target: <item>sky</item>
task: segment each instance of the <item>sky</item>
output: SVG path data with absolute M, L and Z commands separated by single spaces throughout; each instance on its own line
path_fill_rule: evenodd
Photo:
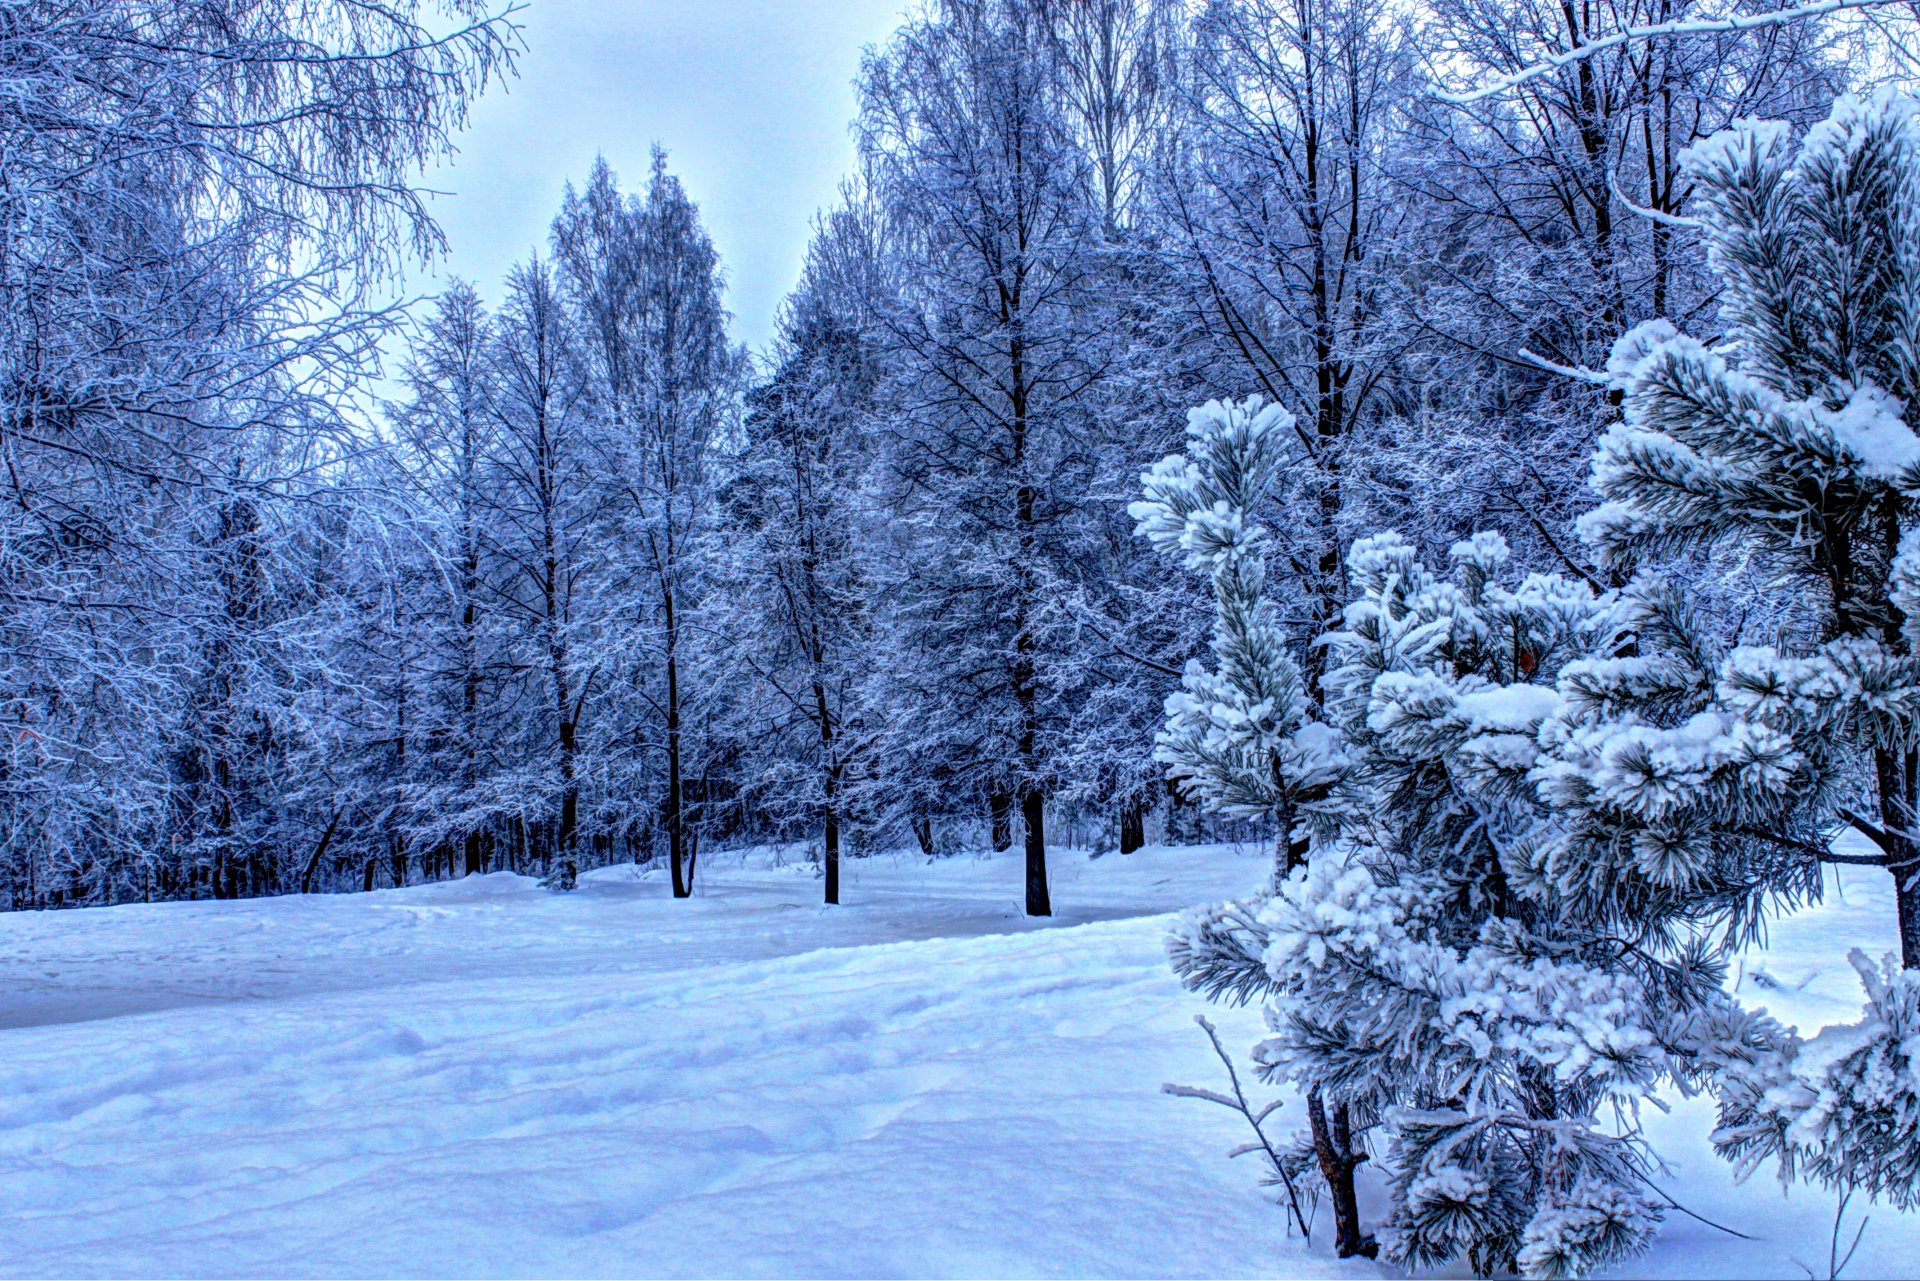
M 883 43 L 897 25 L 906 0 L 531 0 L 519 17 L 525 46 L 517 78 L 495 87 L 478 103 L 452 166 L 427 174 L 426 184 L 446 193 L 432 207 L 449 240 L 449 253 L 417 287 L 431 292 L 448 275 L 464 276 L 493 300 L 508 267 L 545 243 L 568 179 L 580 186 L 596 154 L 604 154 L 628 191 L 644 184 L 652 144 L 660 143 L 695 201 L 722 260 L 735 338 L 761 351 L 771 337 L 779 303 L 798 279 L 814 214 L 834 202 L 840 180 L 853 167 L 854 80 L 864 45 Z

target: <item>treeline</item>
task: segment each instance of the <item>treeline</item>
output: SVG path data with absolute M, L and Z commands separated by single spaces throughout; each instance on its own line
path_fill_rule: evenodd
M 1044 855 L 1064 824 L 1123 848 L 1215 821 L 1171 793 L 1154 742 L 1184 665 L 1209 651 L 1212 602 L 1133 533 L 1141 469 L 1178 447 L 1189 406 L 1257 392 L 1293 414 L 1265 580 L 1291 637 L 1323 635 L 1348 602 L 1343 553 L 1358 534 L 1392 527 L 1429 552 L 1484 529 L 1503 533 L 1516 561 L 1605 586 L 1625 581 L 1574 537 L 1594 440 L 1619 417 L 1620 392 L 1596 377 L 1619 333 L 1654 316 L 1711 333 L 1718 287 L 1689 225 L 1684 149 L 1744 117 L 1810 122 L 1884 60 L 1853 28 L 1814 20 L 1620 45 L 1473 102 L 1446 95 L 1522 71 L 1546 52 L 1707 8 L 1650 1 L 1603 9 L 1441 0 L 1419 13 L 1321 0 L 950 0 L 913 15 L 860 73 L 860 168 L 826 214 L 764 365 L 730 343 L 719 259 L 663 157 L 631 192 L 602 164 L 565 198 L 546 251 L 499 282 L 454 287 L 412 319 L 372 306 L 387 269 L 435 235 L 407 184 L 510 55 L 512 31 L 458 5 L 455 32 L 403 5 L 30 3 L 0 17 L 0 66 L 28 87 L 0 117 L 8 158 L 0 317 L 0 727 L 0 903 L 15 907 L 358 888 L 508 866 L 566 886 L 587 866 L 657 859 L 683 894 L 716 841 L 812 840 L 834 900 L 839 859 L 889 848 L 1025 847 L 1029 912 L 1049 911 Z M 1744 568 L 1699 579 L 1711 611 Z M 382 348 L 403 362 L 397 392 L 374 376 Z M 1325 650 L 1307 649 L 1304 681 L 1318 688 Z M 356 410 L 388 387 L 373 427 Z

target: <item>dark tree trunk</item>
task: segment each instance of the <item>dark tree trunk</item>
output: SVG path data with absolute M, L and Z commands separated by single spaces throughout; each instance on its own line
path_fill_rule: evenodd
M 1364 1152 L 1356 1152 L 1353 1147 L 1348 1108 L 1344 1103 L 1337 1103 L 1330 1112 L 1318 1090 L 1308 1093 L 1309 1118 L 1316 1161 L 1328 1186 L 1334 1218 L 1336 1255 L 1341 1258 L 1360 1256 L 1370 1258 L 1377 1256 L 1377 1243 L 1361 1229 L 1354 1172 L 1367 1158 Z
M 829 802 L 823 830 L 825 891 L 824 900 L 827 904 L 838 905 L 840 901 L 840 836 L 838 820 Z
M 666 723 L 668 780 L 665 801 L 665 818 L 669 838 L 673 898 L 686 898 L 692 894 L 692 869 L 687 863 L 679 685 L 673 592 L 669 589 L 664 592 L 666 644 Z
M 1293 836 L 1295 813 L 1293 802 L 1284 801 L 1277 816 L 1278 828 L 1275 840 L 1270 891 L 1276 895 L 1280 893 L 1282 885 L 1296 868 L 1306 866 L 1308 847 L 1305 841 L 1296 841 Z
M 1030 916 L 1051 916 L 1051 907 L 1046 864 L 1044 818 L 1044 795 L 1037 789 L 1029 789 L 1023 793 L 1021 800 L 1025 839 L 1026 913 Z
M 930 859 L 935 856 L 935 847 L 932 820 L 918 817 L 912 820 L 912 828 L 917 841 L 924 855 Z
M 1201 824 L 1202 814 L 1199 806 L 1183 798 L 1177 784 L 1170 781 L 1167 785 L 1168 805 L 1166 827 L 1166 840 L 1169 845 L 1192 844 L 1201 840 L 1203 836 Z
M 1904 969 L 1920 969 L 1920 843 L 1905 834 L 1915 830 L 1916 811 L 1920 809 L 1920 750 L 1890 751 L 1883 749 L 1875 751 L 1876 780 L 1879 797 L 1879 825 L 1886 838 L 1882 848 L 1895 882 L 1895 900 Z
M 836 759 L 835 726 L 825 686 L 817 677 L 813 683 L 816 720 L 819 726 L 822 761 L 826 764 L 823 773 L 824 810 L 823 852 L 825 881 L 824 901 L 835 906 L 839 903 L 840 822 L 838 803 L 841 767 Z M 818 673 L 823 656 L 817 644 L 810 655 Z
M 344 814 L 344 807 L 336 810 L 303 870 L 300 885 L 300 892 L 304 894 L 311 892 L 312 880 L 316 870 L 331 843 L 340 821 Z
M 1133 853 L 1145 845 L 1144 829 L 1145 814 L 1143 806 L 1136 802 L 1131 802 L 1121 806 L 1119 818 L 1119 853 L 1124 855 Z
M 578 787 L 574 774 L 574 761 L 576 749 L 576 727 L 570 719 L 561 721 L 560 730 L 562 774 L 563 783 L 560 810 L 555 831 L 554 856 L 558 878 L 555 883 L 561 888 L 570 890 L 576 886 L 578 869 L 576 850 L 578 818 Z
M 1011 795 L 1004 791 L 996 790 L 989 797 L 992 848 L 996 852 L 1007 852 L 1013 845 L 1012 825 L 1013 802 Z

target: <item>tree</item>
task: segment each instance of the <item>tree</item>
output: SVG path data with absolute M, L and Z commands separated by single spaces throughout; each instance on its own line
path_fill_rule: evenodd
M 1345 769 L 1326 727 L 1313 716 L 1313 702 L 1290 636 L 1278 622 L 1264 585 L 1272 535 L 1257 517 L 1287 460 L 1294 419 L 1284 407 L 1251 399 L 1244 402 L 1212 402 L 1189 413 L 1189 454 L 1168 456 L 1142 477 L 1145 498 L 1129 507 L 1139 531 L 1162 555 L 1181 558 L 1189 569 L 1208 575 L 1216 610 L 1212 640 L 1214 671 L 1193 659 L 1182 674 L 1182 690 L 1168 698 L 1166 723 L 1158 738 L 1156 756 L 1186 789 L 1212 809 L 1273 824 L 1276 832 L 1270 890 L 1276 890 L 1303 860 L 1308 843 L 1302 826 L 1311 820 L 1315 806 L 1329 800 Z
M 1086 174 L 1109 234 L 1117 234 L 1139 212 L 1144 178 L 1152 152 L 1168 120 L 1180 14 L 1168 0 L 1088 0 L 1084 3 L 1048 7 L 1042 14 L 1058 47 L 1063 76 L 1064 111 L 1089 161 Z
M 1683 158 L 1722 288 L 1721 317 L 1730 341 L 1712 349 L 1659 321 L 1631 331 L 1616 344 L 1609 370 L 1624 395 L 1625 420 L 1599 442 L 1593 484 L 1606 501 L 1582 520 L 1582 532 L 1607 564 L 1643 568 L 1641 626 L 1621 655 L 1582 674 L 1542 772 L 1542 788 L 1568 827 L 1540 870 L 1563 895 L 1623 895 L 1621 917 L 1669 916 L 1673 902 L 1698 904 L 1750 937 L 1767 905 L 1819 896 L 1824 863 L 1879 866 L 1893 875 L 1901 964 L 1852 956 L 1868 995 L 1862 1022 L 1807 1041 L 1763 1018 L 1706 1023 L 1689 1038 L 1714 1073 L 1722 1110 L 1715 1145 L 1746 1169 L 1776 1158 L 1783 1178 L 1805 1173 L 1847 1193 L 1860 1189 L 1906 1208 L 1920 1195 L 1909 1038 L 1920 993 L 1919 721 L 1920 539 L 1912 521 L 1920 474 L 1915 344 L 1920 288 L 1920 130 L 1909 98 L 1839 99 L 1828 119 L 1797 138 L 1786 124 L 1749 122 L 1696 146 Z M 1690 623 L 1658 568 L 1685 551 L 1729 552 L 1756 557 L 1769 574 L 1772 635 L 1744 635 L 1729 649 Z M 1846 826 L 1867 838 L 1869 854 L 1837 852 L 1831 838 Z
M 622 197 L 612 172 L 600 161 L 579 196 L 570 189 L 552 233 L 588 361 L 602 421 L 602 465 L 621 506 L 606 533 L 631 614 L 621 633 L 641 646 L 625 667 L 627 678 L 648 712 L 641 756 L 665 766 L 661 810 L 675 897 L 692 893 L 701 801 L 688 799 L 690 767 L 699 761 L 702 723 L 691 715 L 717 696 L 694 619 L 703 602 L 713 511 L 712 455 L 733 423 L 742 358 L 728 343 L 718 260 L 692 202 L 656 147 L 645 197 Z
M 746 423 L 746 453 L 726 495 L 738 578 L 739 648 L 762 689 L 754 714 L 764 722 L 754 782 L 771 817 L 792 813 L 819 824 L 826 903 L 839 903 L 842 839 L 857 808 L 856 792 L 876 737 L 863 667 L 870 616 L 868 469 L 872 460 L 865 438 L 880 370 L 858 321 L 835 302 L 829 255 L 816 249 L 801 287 L 786 304 L 774 376 L 752 396 Z M 818 236 L 832 237 L 845 218 L 824 222 Z
M 438 239 L 412 178 L 419 164 L 445 151 L 475 95 L 511 65 L 512 25 L 467 3 L 449 6 L 451 29 L 409 0 L 362 6 L 127 0 L 82 5 L 36 2 L 9 5 L 0 43 L 12 106 L 0 122 L 7 177 L 0 187 L 0 444 L 10 496 L 0 526 L 0 664 L 5 670 L 5 856 L 16 904 L 111 900 L 120 896 L 260 892 L 282 884 L 280 858 L 305 817 L 278 807 L 293 706 L 329 681 L 297 638 L 309 598 L 282 552 L 301 547 L 299 498 L 312 498 L 327 464 L 351 446 L 343 401 L 393 318 L 368 302 L 387 268 Z M 225 853 L 199 861 L 215 831 Z
M 1555 809 L 1559 746 L 1603 673 L 1652 689 L 1660 664 L 1614 659 L 1627 635 L 1653 636 L 1653 600 L 1598 595 L 1583 581 L 1533 573 L 1513 583 L 1505 540 L 1486 532 L 1452 547 L 1453 578 L 1440 579 L 1397 534 L 1359 539 L 1347 557 L 1353 592 L 1338 628 L 1324 635 L 1326 724 L 1310 719 L 1299 668 L 1263 587 L 1269 538 L 1256 514 L 1287 445 L 1286 411 L 1254 402 L 1208 405 L 1191 415 L 1189 454 L 1166 459 L 1143 478 L 1148 498 L 1134 507 L 1143 535 L 1213 578 L 1216 668 L 1192 664 L 1169 706 L 1160 755 L 1209 804 L 1276 822 L 1275 874 L 1265 894 L 1194 913 L 1168 945 L 1187 986 L 1226 1001 L 1264 996 L 1271 1036 L 1255 1049 L 1264 1076 L 1297 1084 L 1307 1101 L 1312 1143 L 1296 1160 L 1316 1163 L 1333 1198 L 1338 1253 L 1368 1253 L 1352 1175 L 1363 1160 L 1382 1163 L 1391 1203 L 1378 1244 L 1396 1262 L 1428 1268 L 1463 1254 L 1476 1270 L 1576 1276 L 1644 1249 L 1661 1214 L 1643 1193 L 1647 1157 L 1636 1138 L 1603 1129 L 1602 1113 L 1635 1106 L 1665 1080 L 1697 1086 L 1728 1058 L 1779 1038 L 1720 992 L 1724 970 L 1698 932 L 1725 916 L 1723 894 L 1649 896 L 1631 876 L 1601 874 L 1570 887 L 1566 819 Z
M 424 517 L 417 526 L 424 595 L 439 604 L 423 621 L 433 685 L 425 737 L 434 747 L 422 809 L 432 817 L 420 836 L 457 843 L 467 874 L 487 870 L 493 822 L 486 810 L 483 776 L 491 772 L 492 738 L 483 713 L 497 696 L 503 676 L 494 647 L 500 627 L 493 584 L 495 500 L 491 470 L 500 452 L 493 325 L 476 290 L 457 280 L 438 298 L 434 311 L 413 335 L 406 375 L 409 399 L 394 411 L 402 447 L 401 462 Z
M 1635 1134 L 1602 1124 L 1617 1109 L 1631 1114 L 1662 1080 L 1688 1071 L 1663 1051 L 1693 1011 L 1721 1008 L 1720 970 L 1690 954 L 1623 954 L 1608 918 L 1540 889 L 1532 876 L 1535 847 L 1553 828 L 1528 784 L 1541 728 L 1562 706 L 1557 679 L 1610 639 L 1611 604 L 1580 581 L 1545 574 L 1509 575 L 1505 540 L 1486 532 L 1451 548 L 1452 581 L 1431 573 L 1405 541 L 1390 533 L 1357 540 L 1348 557 L 1354 597 L 1328 639 L 1327 703 L 1352 785 L 1366 798 L 1348 811 L 1338 855 L 1312 865 L 1258 914 L 1273 1036 L 1255 1051 L 1266 1073 L 1345 1101 L 1387 1173 L 1390 1208 L 1379 1233 L 1384 1255 L 1409 1266 L 1430 1267 L 1463 1255 L 1476 1272 L 1517 1270 L 1531 1276 L 1579 1276 L 1645 1250 L 1662 1215 L 1645 1193 L 1647 1159 Z
M 1593 831 L 1631 831 L 1639 865 L 1657 881 L 1688 881 L 1732 849 L 1755 867 L 1777 863 L 1754 847 L 1768 828 L 1802 843 L 1782 850 L 1810 893 L 1818 883 L 1819 831 L 1844 822 L 1865 834 L 1876 850 L 1868 859 L 1894 872 L 1904 965 L 1920 967 L 1920 881 L 1902 870 L 1920 859 L 1914 832 L 1920 762 L 1914 743 L 1913 567 L 1912 496 L 1920 477 L 1920 443 L 1910 419 L 1920 377 L 1907 346 L 1920 267 L 1913 111 L 1904 99 L 1840 100 L 1830 118 L 1796 143 L 1784 125 L 1744 125 L 1690 150 L 1685 160 L 1702 209 L 1700 224 L 1723 282 L 1721 317 L 1734 342 L 1730 358 L 1654 321 L 1618 343 L 1610 367 L 1625 393 L 1625 421 L 1606 433 L 1594 456 L 1593 485 L 1606 501 L 1582 520 L 1582 532 L 1607 563 L 1627 568 L 1696 548 L 1737 548 L 1762 559 L 1803 609 L 1773 644 L 1744 643 L 1723 657 L 1698 645 L 1670 646 L 1731 740 L 1753 745 L 1696 773 L 1671 774 L 1637 755 L 1625 761 L 1652 791 L 1637 807 L 1604 793 L 1591 800 Z M 1756 773 L 1745 758 L 1763 751 L 1777 763 L 1771 774 Z
M 1290 505 L 1319 513 L 1275 531 L 1285 550 L 1276 565 L 1294 581 L 1292 625 L 1303 634 L 1316 634 L 1335 617 L 1342 594 L 1340 563 L 1350 500 L 1345 473 L 1366 457 L 1354 444 L 1378 415 L 1403 331 L 1389 305 L 1398 237 L 1409 215 L 1397 183 L 1394 128 L 1413 87 L 1408 43 L 1391 15 L 1365 6 L 1318 0 L 1246 0 L 1208 6 L 1195 21 L 1183 65 L 1183 132 L 1167 151 L 1157 192 L 1167 254 L 1175 260 L 1193 331 L 1175 338 L 1180 345 L 1202 344 L 1213 359 L 1202 372 L 1209 393 L 1257 390 L 1292 414 L 1297 457 L 1279 475 Z M 1311 692 L 1320 659 L 1306 655 Z
M 1272 822 L 1276 849 L 1267 893 L 1278 893 L 1310 848 L 1306 830 L 1315 818 L 1326 835 L 1348 765 L 1329 730 L 1311 718 L 1306 680 L 1264 590 L 1270 536 L 1257 515 L 1286 459 L 1294 420 L 1284 406 L 1245 402 L 1211 402 L 1188 415 L 1189 454 L 1169 456 L 1142 477 L 1145 498 L 1129 507 L 1141 533 L 1164 555 L 1181 557 L 1189 569 L 1209 574 L 1216 610 L 1212 644 L 1215 671 L 1193 659 L 1182 677 L 1182 691 L 1167 697 L 1167 722 L 1157 741 L 1156 758 L 1167 764 L 1172 777 L 1210 808 Z M 1334 1203 L 1337 1251 L 1342 1258 L 1375 1250 L 1360 1226 L 1353 1173 L 1364 1157 L 1354 1145 L 1348 1104 L 1337 1094 L 1331 1112 L 1318 1088 L 1308 1091 L 1314 1155 Z M 1213 972 L 1195 947 L 1175 950 L 1175 968 L 1190 985 L 1206 986 Z M 1242 998 L 1266 980 L 1234 988 Z
M 499 546 L 508 573 L 503 598 L 518 624 L 517 666 L 538 675 L 544 689 L 534 705 L 546 709 L 533 720 L 544 727 L 545 746 L 535 752 L 536 772 L 525 781 L 535 789 L 548 874 L 556 888 L 572 889 L 578 866 L 575 850 L 579 808 L 579 726 L 591 688 L 591 674 L 580 658 L 596 618 L 577 606 L 588 595 L 582 580 L 596 571 L 593 536 L 604 498 L 595 470 L 585 387 L 567 314 L 548 265 L 537 259 L 512 271 L 498 325 L 495 357 L 501 377 L 495 410 L 500 430 L 498 468 L 504 529 Z
M 1643 0 L 1605 6 L 1439 0 L 1417 41 L 1432 89 L 1408 103 L 1397 201 L 1414 208 L 1406 251 L 1419 268 L 1406 273 L 1396 321 L 1417 336 L 1418 365 L 1400 411 L 1420 427 L 1410 483 L 1453 496 L 1420 522 L 1440 525 L 1444 542 L 1481 528 L 1500 528 L 1526 561 L 1589 573 L 1571 524 L 1587 504 L 1584 470 L 1593 442 L 1618 416 L 1618 393 L 1597 379 L 1568 380 L 1562 369 L 1597 370 L 1622 329 L 1655 316 L 1711 326 L 1716 293 L 1703 248 L 1685 224 L 1691 184 L 1679 161 L 1685 148 L 1746 116 L 1813 117 L 1842 85 L 1847 70 L 1837 33 L 1822 24 L 1705 34 L 1694 40 L 1619 43 L 1489 99 L 1450 101 L 1446 90 L 1502 77 L 1537 57 L 1645 23 L 1766 5 L 1714 6 L 1711 0 Z M 1393 515 L 1411 537 L 1414 517 Z
M 1025 0 L 957 0 L 902 28 L 885 54 L 869 59 L 861 80 L 863 146 L 878 197 L 891 224 L 908 290 L 875 318 L 890 368 L 888 457 L 896 515 L 911 533 L 893 566 L 899 601 L 889 618 L 900 650 L 893 671 L 918 671 L 930 688 L 921 712 L 897 723 L 922 727 L 922 755 L 958 759 L 962 785 L 1003 814 L 1017 806 L 1024 831 L 1027 911 L 1049 915 L 1045 812 L 1054 777 L 1048 751 L 1061 719 L 1060 700 L 1049 691 L 1049 606 L 1075 574 L 1074 546 L 1091 512 L 1084 498 L 1092 389 L 1107 366 L 1091 289 L 1101 224 L 1087 195 L 1086 162 L 1062 115 L 1062 64 L 1035 5 Z M 936 738 L 960 749 L 933 751 Z

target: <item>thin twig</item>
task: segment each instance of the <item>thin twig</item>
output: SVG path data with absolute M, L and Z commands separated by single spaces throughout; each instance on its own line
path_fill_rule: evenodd
M 1852 1242 L 1843 1257 L 1838 1253 L 1838 1242 L 1845 1212 L 1854 1190 L 1850 1187 L 1840 1194 L 1834 1224 L 1829 1257 L 1829 1281 L 1839 1281 L 1841 1274 L 1853 1258 L 1867 1226 L 1871 1216 L 1863 1216 Z
M 1666 1200 L 1669 1207 L 1705 1225 L 1742 1240 L 1752 1241 L 1756 1238 L 1709 1219 L 1691 1210 L 1679 1202 L 1669 1193 L 1653 1182 L 1647 1175 L 1636 1170 L 1635 1176 Z
M 1195 1021 L 1206 1033 L 1216 1054 L 1225 1066 L 1233 1091 L 1233 1098 L 1229 1099 L 1213 1091 L 1192 1087 L 1169 1084 L 1162 1087 L 1163 1092 L 1180 1097 L 1196 1098 L 1226 1106 L 1242 1115 L 1254 1131 L 1263 1150 L 1286 1193 L 1291 1213 L 1304 1241 L 1310 1244 L 1310 1231 L 1301 1209 L 1294 1183 L 1281 1158 L 1270 1142 L 1245 1097 L 1233 1062 L 1222 1046 L 1214 1025 L 1203 1016 L 1195 1015 Z M 1272 1104 L 1260 1114 L 1271 1111 Z

